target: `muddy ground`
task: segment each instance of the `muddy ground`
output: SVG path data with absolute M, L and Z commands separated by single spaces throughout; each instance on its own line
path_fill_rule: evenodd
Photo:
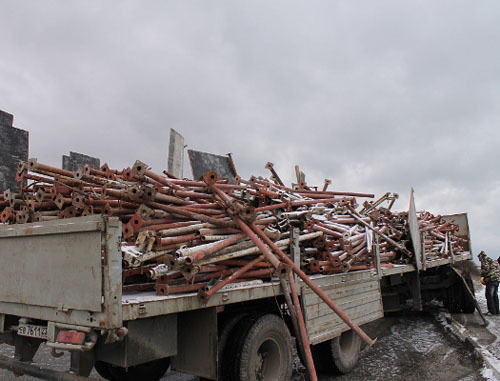
M 396 380 L 415 381 L 454 380 L 477 381 L 487 380 L 482 376 L 481 365 L 474 356 L 471 348 L 454 337 L 429 313 L 408 313 L 384 317 L 379 321 L 364 327 L 371 336 L 379 338 L 376 345 L 369 349 L 364 349 L 358 366 L 350 374 L 336 377 L 329 375 L 319 375 L 319 379 L 323 381 L 332 380 L 344 381 L 359 380 Z M 62 370 L 66 370 L 69 363 L 69 356 L 58 359 L 52 357 L 46 347 L 37 354 L 35 359 L 39 364 Z M 198 377 L 169 372 L 161 379 L 165 381 L 196 381 Z M 0 370 L 0 381 L 14 381 L 37 380 L 28 376 L 16 377 L 6 370 Z M 300 361 L 296 359 L 293 381 L 305 380 L 305 370 Z M 7 355 L 12 355 L 12 349 L 3 344 L 0 348 L 0 354 Z M 94 371 L 91 375 L 98 378 L 98 374 Z

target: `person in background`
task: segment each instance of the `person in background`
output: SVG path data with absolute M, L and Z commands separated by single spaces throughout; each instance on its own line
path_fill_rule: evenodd
M 486 255 L 482 250 L 478 255 L 481 265 L 481 275 L 484 279 L 485 287 L 486 285 L 485 293 L 487 304 L 488 311 L 487 315 L 500 315 L 498 293 L 498 288 L 500 280 L 500 276 L 499 263 Z

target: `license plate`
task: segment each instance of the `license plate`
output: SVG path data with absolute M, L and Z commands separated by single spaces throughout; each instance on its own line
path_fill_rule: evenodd
M 20 324 L 17 331 L 18 335 L 26 336 L 30 337 L 43 339 L 47 339 L 47 327 L 41 326 L 24 324 Z

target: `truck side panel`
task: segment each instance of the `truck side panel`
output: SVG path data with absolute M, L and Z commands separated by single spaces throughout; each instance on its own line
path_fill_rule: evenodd
M 329 278 L 328 283 L 319 281 L 318 283 L 322 289 L 356 324 L 361 325 L 377 319 L 383 317 L 383 309 L 380 288 L 380 284 L 377 277 L 371 272 L 364 272 L 353 278 L 351 273 L 349 277 L 338 276 Z M 335 337 L 350 329 L 319 297 L 308 289 L 304 289 L 303 299 L 307 328 L 311 344 L 317 344 Z
M 122 325 L 121 292 L 121 252 L 119 248 L 121 225 L 118 219 L 105 220 L 99 216 L 91 216 L 38 223 L 0 226 L 0 256 L 2 263 L 2 275 L 0 279 L 0 313 L 64 323 L 105 328 L 116 328 Z
M 101 259 L 94 255 L 85 255 L 89 252 L 94 253 L 101 250 L 101 232 L 79 232 L 64 234 L 53 234 L 3 238 L 0 250 L 3 270 L 0 279 L 0 300 L 4 301 L 65 309 L 87 310 L 96 312 L 101 310 L 102 280 Z M 71 269 L 79 271 L 67 271 Z

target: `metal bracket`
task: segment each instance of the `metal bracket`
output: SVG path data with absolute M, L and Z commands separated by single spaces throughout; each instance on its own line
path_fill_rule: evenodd
M 383 275 L 382 273 L 380 257 L 379 239 L 379 235 L 374 234 L 373 237 L 373 249 L 372 249 L 375 254 L 375 266 L 378 278 L 381 279 Z

